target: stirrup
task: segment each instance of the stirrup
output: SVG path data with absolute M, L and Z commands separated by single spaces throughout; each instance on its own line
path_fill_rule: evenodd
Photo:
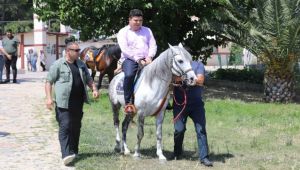
M 125 114 L 128 115 L 132 116 L 133 117 L 136 115 L 137 111 L 136 112 L 136 107 L 132 104 L 127 104 L 124 109 Z

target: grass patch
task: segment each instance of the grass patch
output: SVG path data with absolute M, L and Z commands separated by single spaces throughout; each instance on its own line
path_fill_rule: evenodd
M 207 98 L 205 102 L 207 125 L 208 141 L 210 153 L 210 157 L 214 163 L 214 169 L 300 169 L 299 157 L 300 149 L 300 106 L 296 104 L 270 104 L 254 102 L 247 103 L 239 100 L 222 99 L 224 100 Z M 102 95 L 100 99 L 96 101 L 92 101 L 90 105 L 85 105 L 84 112 L 80 143 L 80 155 L 75 164 L 76 169 L 152 169 L 194 169 L 205 168 L 199 164 L 198 158 L 196 136 L 193 123 L 189 118 L 184 143 L 184 160 L 176 161 L 168 161 L 165 163 L 160 163 L 156 155 L 155 117 L 147 117 L 145 120 L 145 134 L 141 146 L 143 157 L 141 160 L 135 160 L 130 156 L 123 156 L 114 152 L 115 138 L 115 131 L 107 91 L 102 91 Z M 170 156 L 173 150 L 173 135 L 172 112 L 166 112 L 163 127 L 163 137 L 164 153 L 166 157 Z M 136 140 L 136 134 L 137 130 L 136 125 L 130 125 L 127 136 L 127 143 L 133 153 Z M 120 112 L 120 118 L 122 122 L 123 115 Z

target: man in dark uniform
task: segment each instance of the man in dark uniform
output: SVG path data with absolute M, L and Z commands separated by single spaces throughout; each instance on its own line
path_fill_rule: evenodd
M 192 120 L 193 120 L 197 137 L 198 146 L 200 163 L 206 166 L 213 166 L 213 164 L 208 158 L 208 149 L 206 127 L 206 122 L 204 104 L 202 100 L 202 95 L 204 79 L 204 72 L 205 72 L 203 64 L 200 62 L 192 61 L 192 68 L 195 73 L 197 77 L 196 85 L 188 87 L 183 83 L 183 86 L 174 87 L 174 93 L 173 106 L 174 104 L 173 113 L 175 123 L 174 126 L 175 130 L 174 135 L 174 153 L 171 159 L 180 159 L 182 152 L 182 147 L 186 125 L 188 115 Z M 176 81 L 181 82 L 181 78 L 177 78 Z M 186 104 L 182 103 L 186 102 Z

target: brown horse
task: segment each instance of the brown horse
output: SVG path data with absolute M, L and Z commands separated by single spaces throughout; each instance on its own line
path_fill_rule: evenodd
M 108 76 L 109 82 L 111 81 L 114 75 L 114 71 L 117 67 L 118 60 L 120 59 L 121 55 L 121 50 L 118 44 L 114 45 L 105 45 L 99 49 L 98 49 L 94 47 L 88 47 L 83 50 L 80 55 L 80 59 L 86 63 L 87 67 L 91 69 L 92 73 L 93 80 L 96 74 L 96 70 L 100 72 L 97 88 L 100 89 L 102 84 L 102 80 L 105 74 L 109 75 Z

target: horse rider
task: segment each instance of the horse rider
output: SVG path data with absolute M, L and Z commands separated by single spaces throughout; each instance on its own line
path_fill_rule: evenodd
M 124 90 L 125 107 L 124 109 L 125 113 L 130 114 L 135 113 L 134 101 L 132 97 L 134 90 L 134 80 L 140 64 L 143 66 L 148 64 L 152 62 L 152 58 L 156 55 L 157 47 L 155 39 L 150 28 L 142 26 L 143 20 L 143 14 L 141 10 L 137 9 L 132 9 L 129 14 L 129 24 L 121 29 L 118 33 L 117 38 L 118 43 L 121 49 L 121 60 L 123 61 L 122 68 L 125 74 L 123 86 Z

